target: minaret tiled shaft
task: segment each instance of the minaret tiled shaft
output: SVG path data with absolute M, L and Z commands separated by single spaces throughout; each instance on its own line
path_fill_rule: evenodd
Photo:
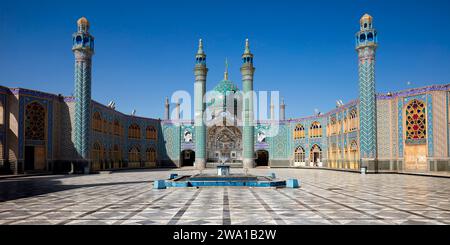
M 244 53 L 242 56 L 243 66 L 242 64 L 241 71 L 244 97 L 243 102 L 243 168 L 254 168 L 255 164 L 254 163 L 254 124 L 253 91 L 253 80 L 255 69 L 253 65 L 253 55 L 250 51 L 248 38 L 247 40 Z
M 92 61 L 92 57 L 94 53 L 94 37 L 89 34 L 89 23 L 86 18 L 83 17 L 77 21 L 78 27 L 77 32 L 73 34 L 73 44 L 72 49 L 75 56 L 75 72 L 74 76 L 75 82 L 75 92 L 74 96 L 76 101 L 75 106 L 75 127 L 74 140 L 75 148 L 81 160 L 89 162 L 90 158 L 90 133 L 91 111 L 91 83 Z
M 271 99 L 270 108 L 270 120 L 275 120 L 276 116 L 275 118 L 275 108 L 273 99 Z
M 194 92 L 195 130 L 195 145 L 196 149 L 195 156 L 195 162 L 194 164 L 197 169 L 202 169 L 206 168 L 206 161 L 207 157 L 206 148 L 206 126 L 204 121 L 203 116 L 205 112 L 206 106 L 204 99 L 206 91 L 206 82 L 207 74 L 208 70 L 206 66 L 206 55 L 203 49 L 203 43 L 201 39 L 199 42 L 199 47 L 198 51 L 196 55 L 196 62 L 194 72 L 195 75 Z
M 280 106 L 280 120 L 283 120 L 281 121 L 285 120 L 285 108 L 286 106 L 284 102 L 284 99 L 282 99 L 282 102 Z
M 360 132 L 360 150 L 362 159 L 377 159 L 377 144 L 376 139 L 377 135 L 376 130 L 377 124 L 376 97 L 375 74 L 375 57 L 377 46 L 377 33 L 373 26 L 373 18 L 366 14 L 361 18 L 360 25 L 361 25 L 360 30 L 356 35 L 356 49 L 358 53 L 359 63 L 359 92 Z

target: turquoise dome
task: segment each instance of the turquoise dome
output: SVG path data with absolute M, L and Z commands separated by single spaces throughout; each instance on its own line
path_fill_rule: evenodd
M 232 81 L 228 80 L 223 80 L 217 84 L 214 88 L 213 90 L 218 92 L 224 95 L 228 92 L 230 92 L 235 93 L 240 90 L 237 87 Z
M 217 96 L 206 106 L 217 106 L 224 105 L 224 107 L 226 103 L 222 103 L 222 101 L 228 93 L 230 93 L 229 94 L 238 92 L 239 90 L 235 84 L 232 81 L 228 80 L 222 80 L 214 87 L 213 91 L 218 93 L 219 96 Z

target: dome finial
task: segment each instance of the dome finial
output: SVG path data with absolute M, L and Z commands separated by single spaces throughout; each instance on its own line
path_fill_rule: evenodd
M 225 62 L 225 69 L 224 76 L 224 80 L 228 80 L 228 61 L 226 57 Z

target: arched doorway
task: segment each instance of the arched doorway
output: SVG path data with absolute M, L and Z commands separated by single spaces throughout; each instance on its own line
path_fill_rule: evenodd
M 256 166 L 269 166 L 269 155 L 268 151 L 264 150 L 258 150 L 256 153 L 256 162 L 255 160 Z
M 405 138 L 404 157 L 405 165 L 404 169 L 408 171 L 417 171 L 424 172 L 428 170 L 427 157 L 428 154 L 427 149 L 427 113 L 426 106 L 425 102 L 415 99 L 406 105 L 404 115 L 404 134 Z
M 24 164 L 25 162 L 24 171 L 32 171 L 34 170 L 41 171 L 46 169 L 46 138 L 47 140 L 46 131 L 47 127 L 46 123 L 46 119 L 47 115 L 46 108 L 41 104 L 37 102 L 33 102 L 25 106 L 25 149 Z
M 359 161 L 359 150 L 358 145 L 356 141 L 354 141 L 351 143 L 350 150 L 350 154 L 349 158 L 350 162 L 350 169 L 358 169 Z
M 311 149 L 310 154 L 311 166 L 320 167 L 322 167 L 322 150 L 316 143 Z
M 181 165 L 180 165 L 181 167 L 190 166 L 194 166 L 195 158 L 195 152 L 191 150 L 185 150 L 181 152 L 180 160 Z
M 294 156 L 294 166 L 305 166 L 305 152 L 303 148 L 304 147 L 299 146 L 295 149 Z

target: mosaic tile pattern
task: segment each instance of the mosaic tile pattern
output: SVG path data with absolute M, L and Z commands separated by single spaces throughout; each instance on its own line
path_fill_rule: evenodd
M 317 225 L 386 224 L 391 225 L 450 224 L 450 179 L 417 176 L 388 174 L 384 175 L 363 175 L 352 173 L 321 170 L 281 169 L 259 169 L 251 170 L 254 174 L 265 175 L 274 172 L 280 177 L 300 178 L 302 187 L 298 189 L 220 188 L 205 188 L 152 190 L 152 181 L 156 179 L 167 178 L 170 173 L 191 174 L 195 170 L 185 169 L 169 171 L 157 171 L 141 170 L 82 176 L 53 176 L 7 179 L 0 181 L 0 223 L 9 225 L 30 224 L 93 225 L 97 224 L 120 225 L 165 225 L 169 224 L 190 225 L 226 224 L 239 225 Z M 239 172 L 239 168 L 232 171 Z

